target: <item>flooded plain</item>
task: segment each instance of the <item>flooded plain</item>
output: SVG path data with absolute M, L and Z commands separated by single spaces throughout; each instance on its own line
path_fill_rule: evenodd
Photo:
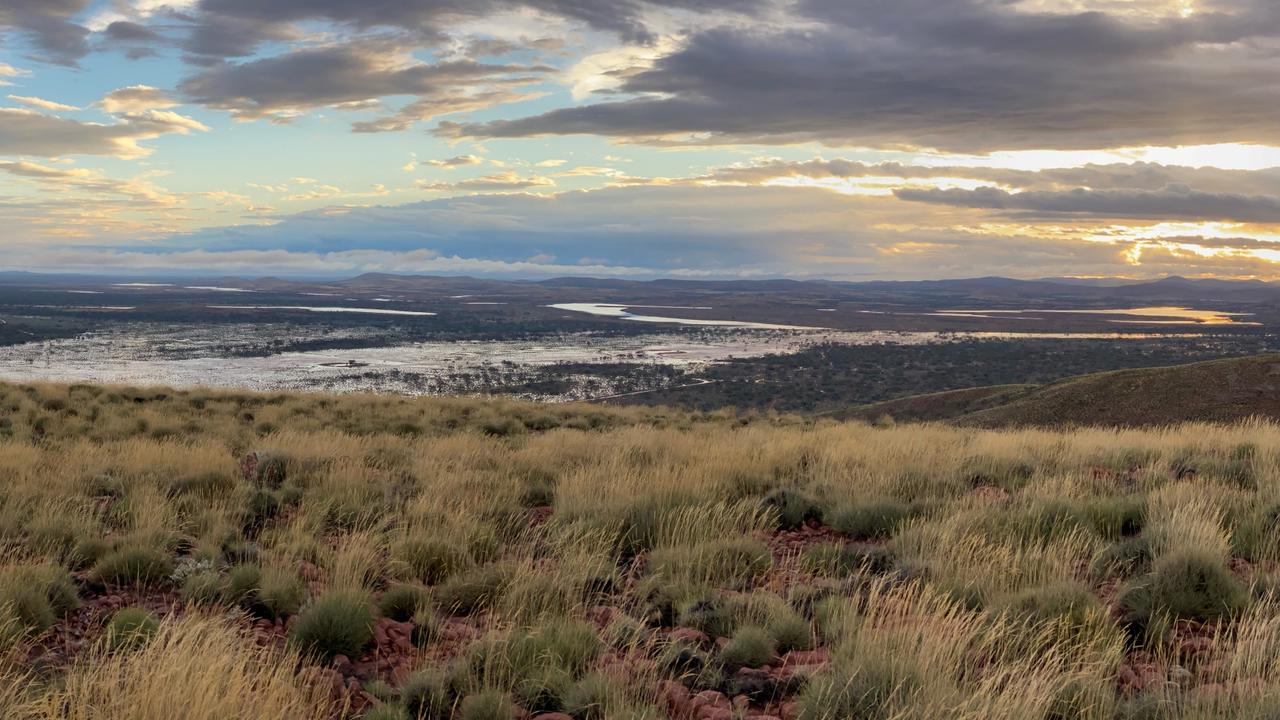
M 751 325 L 672 327 L 631 335 L 588 332 L 568 332 L 515 340 L 431 341 L 372 347 L 294 352 L 271 352 L 271 343 L 283 339 L 314 340 L 313 331 L 304 325 L 261 323 L 199 325 L 135 322 L 108 325 L 101 330 L 70 338 L 0 347 L 0 380 L 20 382 L 42 381 L 236 388 L 270 391 L 319 389 L 336 392 L 387 392 L 409 394 L 468 394 L 496 390 L 495 383 L 508 385 L 533 380 L 549 368 L 588 366 L 636 366 L 668 366 L 679 375 L 691 374 L 711 364 L 733 359 L 795 353 L 820 344 L 869 345 L 923 345 L 983 339 L 1080 339 L 1121 340 L 1179 336 L 1132 333 L 962 333 L 877 331 L 853 332 Z M 586 371 L 573 375 L 563 389 L 536 394 L 536 400 L 581 400 L 598 395 L 601 388 L 622 393 L 646 388 L 614 370 L 606 382 Z M 324 334 L 326 341 L 344 341 L 353 346 L 377 343 L 375 331 L 356 326 Z M 334 309 L 341 312 L 397 313 L 389 310 Z M 326 313 L 330 308 L 307 308 Z

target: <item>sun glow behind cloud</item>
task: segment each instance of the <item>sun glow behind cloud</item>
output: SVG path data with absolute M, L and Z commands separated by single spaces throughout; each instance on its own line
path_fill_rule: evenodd
M 287 251 L 308 266 L 347 250 L 400 254 L 423 251 L 528 270 L 530 258 L 672 273 L 919 275 L 1003 273 L 1017 275 L 1155 272 L 1280 275 L 1273 243 L 1280 244 L 1280 138 L 1273 111 L 1280 103 L 1280 18 L 1265 0 L 903 0 L 887 3 L 828 0 L 638 0 L 621 4 L 516 0 L 384 3 L 94 0 L 51 4 L 36 18 L 0 12 L 0 117 L 0 219 L 14 246 L 145 252 L 217 259 L 218 253 Z

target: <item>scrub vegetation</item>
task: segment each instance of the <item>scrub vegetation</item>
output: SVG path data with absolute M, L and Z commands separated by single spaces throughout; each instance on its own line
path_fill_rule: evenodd
M 1280 708 L 1280 428 L 1266 421 L 1149 429 L 1001 430 L 578 405 L 544 406 L 484 400 L 229 393 L 83 386 L 3 386 L 0 402 L 0 717 L 18 720 L 196 720 L 537 718 L 588 720 L 687 718 L 832 720 L 921 718 L 1085 720 L 1272 718 Z

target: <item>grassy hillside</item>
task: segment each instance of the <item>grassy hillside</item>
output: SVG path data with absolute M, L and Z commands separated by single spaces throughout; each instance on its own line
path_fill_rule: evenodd
M 1191 421 L 1234 422 L 1256 416 L 1280 419 L 1280 355 L 1271 354 L 1166 367 L 1125 370 L 1080 376 L 1041 386 L 1005 386 L 985 387 L 908 397 L 855 408 L 835 414 L 838 418 L 872 420 L 888 416 L 900 421 L 952 421 L 960 424 L 991 427 L 1010 426 L 1116 426 L 1139 427 L 1170 425 Z
M 514 719 L 856 718 L 1141 719 L 1274 718 L 1280 711 L 1280 570 L 1280 428 L 1266 423 L 1153 430 L 1004 431 L 936 426 L 892 427 L 580 406 L 552 407 L 460 400 L 231 394 L 106 388 L 0 387 L 0 718 L 22 720 Z

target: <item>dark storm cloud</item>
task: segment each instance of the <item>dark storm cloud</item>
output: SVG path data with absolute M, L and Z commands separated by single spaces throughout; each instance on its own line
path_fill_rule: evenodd
M 126 21 L 117 21 L 109 24 L 103 33 L 110 40 L 120 42 L 157 42 L 162 40 L 160 35 L 142 24 Z
M 394 45 L 371 41 L 306 49 L 283 55 L 236 64 L 221 64 L 190 77 L 180 85 L 180 91 L 195 102 L 214 108 L 226 109 L 243 118 L 260 118 L 279 112 L 330 106 L 393 95 L 417 95 L 422 103 L 439 105 L 406 108 L 407 117 L 430 116 L 446 111 L 448 106 L 465 107 L 471 88 L 493 84 L 510 85 L 526 81 L 549 68 L 520 65 L 495 65 L 466 60 L 430 64 L 407 61 Z
M 1102 218 L 1127 218 L 1161 220 L 1190 220 L 1280 223 L 1280 196 L 1248 195 L 1200 192 L 1183 185 L 1171 185 L 1157 190 L 1095 190 L 1079 188 L 1067 191 L 1029 191 L 1013 193 L 990 186 L 973 190 L 900 188 L 894 192 L 900 200 L 973 208 L 1009 211 L 1019 215 L 1042 216 L 1094 216 Z
M 581 22 L 597 29 L 615 32 L 627 40 L 646 41 L 653 38 L 644 22 L 644 13 L 651 8 L 675 8 L 699 11 L 729 10 L 739 12 L 750 12 L 765 6 L 768 0 L 389 0 L 374 0 L 367 2 L 339 0 L 202 0 L 199 5 L 199 23 L 243 22 L 284 24 L 312 20 L 324 20 L 348 24 L 358 28 L 396 28 L 428 35 L 439 35 L 449 22 L 461 18 L 482 17 L 496 12 L 527 8 Z M 212 55 L 216 47 L 206 43 L 198 53 Z
M 7 27 L 25 34 L 41 52 L 45 60 L 62 64 L 73 65 L 89 51 L 88 37 L 90 32 L 72 19 L 87 9 L 90 0 L 3 0 L 0 4 L 0 30 Z
M 1280 10 L 1271 2 L 1218 2 L 1206 13 L 1155 20 L 1099 13 L 1055 14 L 1026 12 L 998 0 L 805 0 L 797 10 L 816 24 L 778 30 L 722 27 L 693 34 L 683 48 L 628 76 L 619 90 L 636 97 L 554 110 L 534 117 L 469 124 L 442 123 L 440 133 L 452 137 L 517 137 L 584 133 L 629 139 L 705 143 L 822 141 L 832 144 L 921 147 L 976 153 L 998 149 L 1077 148 L 1242 141 L 1280 141 L 1274 110 L 1280 103 L 1280 66 L 1275 62 L 1280 32 Z

